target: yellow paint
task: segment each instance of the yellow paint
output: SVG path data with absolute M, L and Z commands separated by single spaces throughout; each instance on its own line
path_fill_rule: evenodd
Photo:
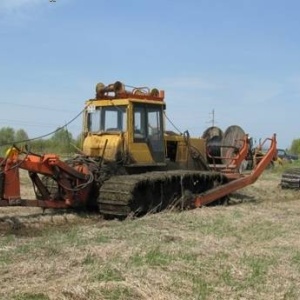
M 104 159 L 112 161 L 116 160 L 119 156 L 130 158 L 126 163 L 133 164 L 146 164 L 151 165 L 156 163 L 153 159 L 148 144 L 145 142 L 134 142 L 134 133 L 133 122 L 134 118 L 133 107 L 134 103 L 136 103 L 148 105 L 165 106 L 164 101 L 157 101 L 138 99 L 127 98 L 127 99 L 98 100 L 92 99 L 86 101 L 86 105 L 92 105 L 96 107 L 115 106 L 127 106 L 127 132 L 110 134 L 103 132 L 93 134 L 87 132 L 87 122 L 84 120 L 84 131 L 86 136 L 83 143 L 83 151 L 87 156 L 100 157 L 104 153 Z M 190 138 L 187 140 L 183 135 L 165 135 L 165 146 L 168 141 L 176 143 L 177 148 L 175 161 L 182 167 L 186 168 L 193 164 L 188 145 L 193 147 L 199 151 L 205 159 L 206 157 L 206 143 L 204 139 L 199 138 Z M 106 139 L 107 140 L 106 149 L 105 147 Z
M 18 156 L 19 152 L 15 147 L 11 147 L 6 151 L 5 156 L 6 158 L 10 159 L 14 158 Z
M 108 160 L 113 161 L 117 158 L 119 153 L 123 152 L 122 145 L 122 140 L 123 138 L 121 134 L 120 135 L 116 135 L 104 134 L 98 135 L 88 134 L 88 135 L 84 140 L 83 147 L 83 151 L 87 156 L 98 157 L 102 157 L 103 153 L 105 153 L 104 154 L 103 158 Z

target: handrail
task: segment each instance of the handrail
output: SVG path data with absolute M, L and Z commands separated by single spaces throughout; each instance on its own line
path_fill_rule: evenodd
M 267 152 L 256 166 L 249 175 L 244 175 L 240 174 L 238 179 L 236 179 L 207 191 L 196 196 L 194 200 L 194 206 L 199 207 L 208 204 L 229 194 L 235 191 L 254 183 L 259 177 L 269 164 L 274 158 L 277 154 L 277 147 L 276 134 L 274 134 L 272 138 L 268 138 L 264 141 L 271 140 L 271 145 Z
M 227 169 L 238 169 L 243 161 L 244 160 L 245 160 L 248 154 L 249 148 L 249 139 L 248 134 L 246 134 L 243 139 L 239 139 L 238 141 L 242 141 L 242 145 L 240 149 L 237 149 L 238 153 L 233 157 L 211 156 L 208 152 L 208 157 L 212 158 L 215 162 L 216 159 L 221 159 L 230 160 L 230 162 L 225 164 L 224 168 Z M 211 166 L 215 169 L 220 169 L 222 165 L 220 165 L 213 163 Z M 228 148 L 235 148 L 237 147 L 231 146 L 223 146 L 225 145 L 219 147 Z

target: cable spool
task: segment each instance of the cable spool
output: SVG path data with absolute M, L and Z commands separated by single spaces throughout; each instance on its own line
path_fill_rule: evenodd
M 209 163 L 213 163 L 220 164 L 221 160 L 217 158 L 215 159 L 211 158 L 210 156 L 216 157 L 220 157 L 221 155 L 221 144 L 223 137 L 223 131 L 219 128 L 215 126 L 213 126 L 208 128 L 203 132 L 202 137 L 202 138 L 206 139 L 206 145 L 207 153 L 210 155 L 206 157 Z
M 159 97 L 159 90 L 157 88 L 153 88 L 150 93 L 150 95 L 155 97 Z
M 96 93 L 96 98 L 100 98 L 99 97 L 102 93 L 103 89 L 104 90 L 105 86 L 106 85 L 100 82 L 98 83 L 97 84 L 95 89 Z
M 110 84 L 106 86 L 102 83 L 101 82 L 96 85 L 96 97 L 97 99 L 101 99 L 106 93 L 114 92 L 116 96 L 119 93 L 125 92 L 125 86 L 119 81 L 114 82 L 116 83 Z
M 222 161 L 224 165 L 229 163 L 229 159 L 228 158 L 234 157 L 236 149 L 240 149 L 243 145 L 243 139 L 245 135 L 244 131 L 240 126 L 236 125 L 232 125 L 227 128 L 225 132 L 222 140 L 221 155 L 223 157 Z

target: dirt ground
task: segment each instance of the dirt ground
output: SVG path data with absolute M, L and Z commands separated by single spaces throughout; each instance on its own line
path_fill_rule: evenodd
M 12 229 L 38 227 L 39 229 L 50 226 L 72 224 L 72 223 L 83 222 L 82 216 L 82 214 L 67 210 L 53 210 L 49 209 L 44 211 L 40 208 L 24 207 L 4 207 L 0 209 L 0 234 L 4 234 Z M 230 195 L 228 203 L 229 206 L 246 203 L 255 203 L 260 205 L 263 207 L 272 205 L 276 203 L 283 203 L 285 204 L 291 201 L 295 201 L 300 200 L 300 191 L 288 190 L 281 189 L 280 184 L 280 180 L 281 172 L 266 171 L 257 182 L 252 185 L 238 191 Z M 23 179 L 22 191 L 22 197 L 35 199 L 31 184 L 27 179 Z M 101 215 L 93 214 L 88 217 L 84 222 L 85 223 L 103 221 Z
M 283 190 L 279 187 L 281 170 L 265 172 L 257 182 L 231 195 L 229 205 L 208 207 L 182 212 L 164 212 L 135 219 L 105 221 L 98 214 L 90 214 L 48 210 L 43 213 L 39 208 L 23 208 L 13 207 L 0 209 L 0 299 L 26 300 L 41 299 L 87 300 L 92 299 L 244 299 L 300 299 L 300 243 L 298 237 L 300 233 L 300 191 Z
M 280 178 L 281 174 L 280 170 L 274 171 L 267 171 L 253 184 L 230 195 L 228 205 L 235 205 L 239 203 L 247 203 L 251 202 L 263 205 L 268 205 L 279 202 L 285 203 L 291 201 L 300 200 L 300 192 L 292 190 L 281 189 L 280 184 Z M 59 223 L 61 218 L 63 224 L 67 217 L 69 221 L 77 219 L 77 214 L 67 210 L 43 210 L 39 208 L 21 207 L 9 207 L 5 208 L 0 208 L 0 221 L 3 221 L 12 217 L 16 222 L 19 221 L 24 224 L 35 223 Z M 23 178 L 23 182 L 21 193 L 24 198 L 34 199 L 34 194 L 29 180 Z M 101 216 L 94 216 L 92 218 L 101 219 Z

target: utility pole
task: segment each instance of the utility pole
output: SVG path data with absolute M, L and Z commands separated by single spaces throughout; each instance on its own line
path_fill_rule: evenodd
M 213 128 L 215 125 L 215 110 L 213 109 L 211 113 L 210 112 L 211 118 L 208 122 L 209 123 L 213 124 L 212 125 Z

